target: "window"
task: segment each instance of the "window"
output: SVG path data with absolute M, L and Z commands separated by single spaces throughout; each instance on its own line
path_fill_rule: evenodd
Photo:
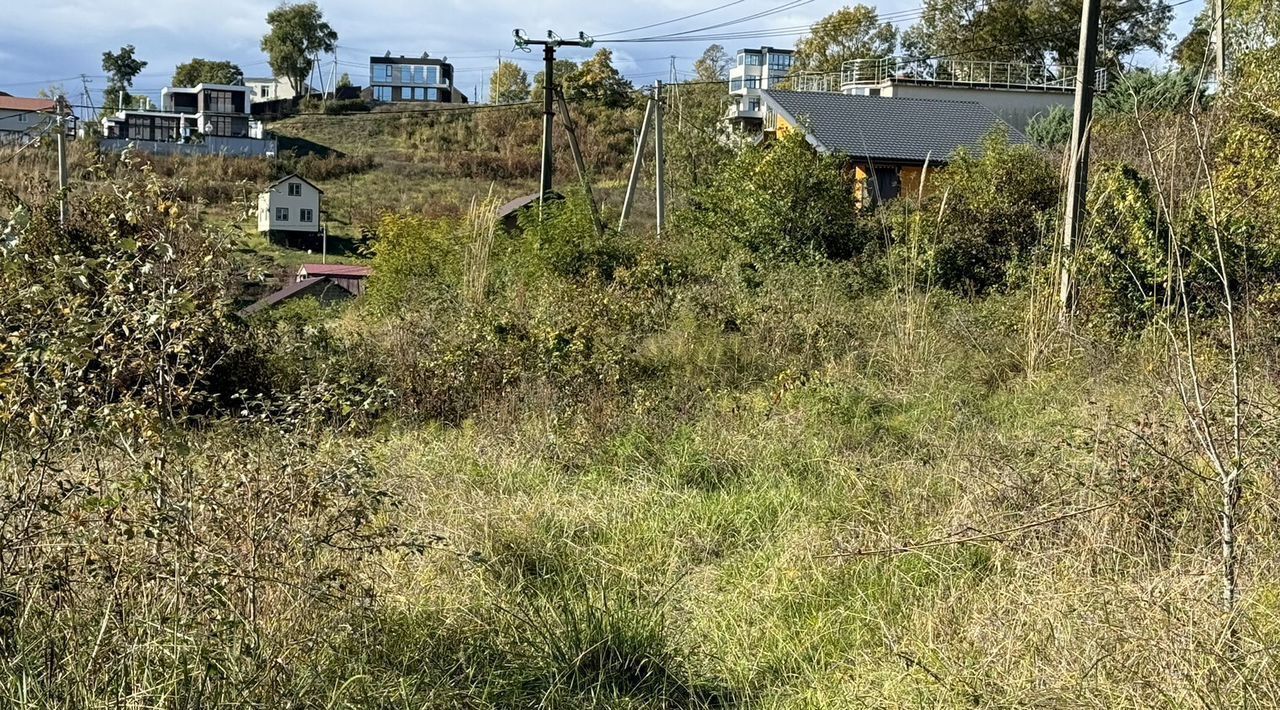
M 206 93 L 206 111 L 225 113 L 230 113 L 234 112 L 232 97 L 232 92 L 226 91 L 208 90 Z
M 768 65 L 770 69 L 785 71 L 790 69 L 794 60 L 791 55 L 770 53 L 768 57 Z
M 288 183 L 288 195 L 292 197 L 301 196 L 302 192 L 302 187 L 301 183 L 293 182 Z
M 406 65 L 402 65 L 401 70 L 401 83 L 407 84 L 412 82 L 413 67 Z
M 436 88 L 427 88 L 426 91 L 426 100 L 431 101 L 441 101 L 441 91 Z
M 419 84 L 424 83 L 424 67 L 420 66 L 415 66 L 413 69 L 413 83 Z
M 749 101 L 749 110 L 753 112 L 758 112 L 761 107 L 761 103 L 759 99 L 753 99 Z
M 311 223 L 313 220 L 313 211 L 310 209 L 300 209 L 300 216 L 299 220 L 303 223 Z
M 426 84 L 438 84 L 442 83 L 440 76 L 440 67 L 436 66 L 426 66 Z
M 373 86 L 373 96 L 374 100 L 384 102 L 390 102 L 392 99 L 392 87 L 388 86 Z
M 740 90 L 743 85 L 742 79 L 735 78 L 730 80 L 730 90 L 731 92 Z
M 289 208 L 285 207 L 276 207 L 276 221 L 285 222 L 289 221 Z
M 761 66 L 763 62 L 763 57 L 759 54 L 746 54 L 746 64 L 749 66 Z
M 737 56 L 737 66 L 743 66 L 745 61 L 745 53 L 739 53 Z
M 760 77 L 745 77 L 743 81 L 746 88 L 752 89 L 752 88 L 756 89 L 760 88 Z
M 212 136 L 232 136 L 232 119 L 228 116 L 210 116 L 205 118 L 204 134 Z
M 375 64 L 373 68 L 373 80 L 391 81 L 392 77 L 392 66 L 388 64 Z

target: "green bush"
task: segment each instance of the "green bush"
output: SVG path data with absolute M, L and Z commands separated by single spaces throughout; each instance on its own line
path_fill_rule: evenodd
M 763 147 L 747 147 L 714 178 L 709 188 L 695 192 L 693 209 L 682 217 L 699 238 L 718 240 L 727 238 L 760 255 L 786 259 L 817 257 L 847 259 L 860 253 L 878 232 L 873 221 L 862 219 L 854 197 L 854 184 L 844 170 L 845 158 L 818 154 L 796 130 Z

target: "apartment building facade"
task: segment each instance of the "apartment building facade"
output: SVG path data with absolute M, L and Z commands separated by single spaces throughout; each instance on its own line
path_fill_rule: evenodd
M 758 131 L 764 115 L 762 104 L 761 91 L 776 88 L 778 83 L 787 77 L 793 65 L 793 51 L 765 46 L 758 49 L 739 49 L 736 55 L 736 61 L 729 74 L 729 91 L 732 101 L 728 111 L 727 119 L 732 127 Z
M 374 101 L 386 103 L 400 102 L 467 103 L 467 98 L 454 87 L 454 68 L 446 59 L 435 59 L 425 53 L 420 57 L 391 56 L 389 51 L 384 57 L 370 57 L 370 85 L 371 97 Z

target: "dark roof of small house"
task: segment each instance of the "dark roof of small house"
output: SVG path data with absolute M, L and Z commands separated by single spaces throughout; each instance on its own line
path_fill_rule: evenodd
M 887 160 L 910 163 L 944 162 L 960 148 L 980 154 L 983 140 L 994 128 L 1005 128 L 1011 143 L 1027 143 L 1026 138 L 1001 120 L 998 116 L 977 102 L 897 97 L 850 95 L 822 92 L 801 92 L 766 90 L 761 92 L 768 106 L 793 125 L 803 126 L 810 141 L 821 151 L 879 160 Z
M 246 307 L 237 313 L 242 317 L 246 317 L 264 309 L 278 304 L 288 299 L 316 289 L 326 289 L 331 288 L 340 289 L 346 293 L 355 295 L 350 289 L 326 276 L 317 278 L 310 278 L 294 282 Z
M 499 207 L 496 214 L 499 219 L 503 219 L 524 208 L 530 206 L 539 201 L 540 193 L 535 193 L 518 197 Z M 549 194 L 549 200 L 560 200 L 564 197 L 558 193 L 553 192 Z
M 306 183 L 314 188 L 323 195 L 324 191 L 313 183 L 306 179 L 295 173 L 285 176 L 269 184 L 263 192 L 267 191 L 287 181 L 295 179 Z
M 299 270 L 299 275 L 305 273 L 307 277 L 330 277 L 353 278 L 368 278 L 372 273 L 372 269 L 367 266 L 339 264 L 303 264 Z

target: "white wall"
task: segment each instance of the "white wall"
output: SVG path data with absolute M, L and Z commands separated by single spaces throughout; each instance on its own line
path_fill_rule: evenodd
M 277 230 L 282 231 L 317 232 L 320 230 L 320 207 L 321 199 L 319 191 L 304 181 L 292 179 L 275 185 L 269 192 L 261 193 L 259 200 L 259 231 Z M 302 186 L 302 194 L 298 196 L 288 196 L 288 184 L 296 182 Z M 277 208 L 289 208 L 289 219 L 282 221 L 276 218 Z M 302 209 L 312 209 L 312 221 L 303 223 L 300 218 Z

